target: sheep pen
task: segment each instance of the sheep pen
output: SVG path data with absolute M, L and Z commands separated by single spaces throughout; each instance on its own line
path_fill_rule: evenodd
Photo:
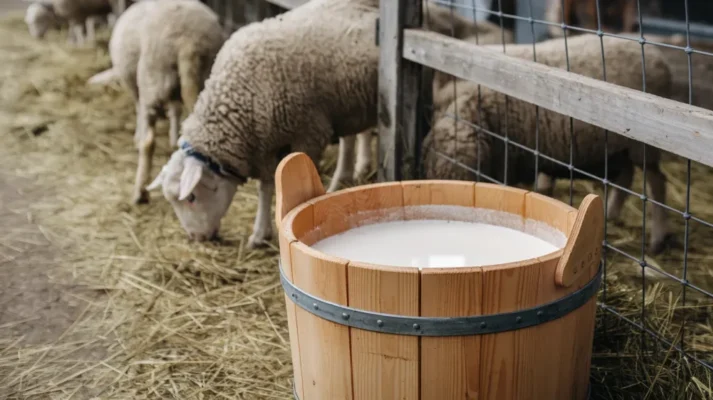
M 9 398 L 199 398 L 292 399 L 292 373 L 283 292 L 280 284 L 275 240 L 267 249 L 248 251 L 245 247 L 256 209 L 256 189 L 253 182 L 240 188 L 226 217 L 220 243 L 189 243 L 169 204 L 163 200 L 136 207 L 129 200 L 136 162 L 133 149 L 134 109 L 131 97 L 118 84 L 107 87 L 86 86 L 86 79 L 110 66 L 107 50 L 108 31 L 99 31 L 97 49 L 76 49 L 66 45 L 63 32 L 50 32 L 45 42 L 33 40 L 19 15 L 0 21 L 0 59 L 5 61 L 0 72 L 0 164 L 6 174 L 31 181 L 41 194 L 14 210 L 21 215 L 31 215 L 57 257 L 43 261 L 59 263 L 58 282 L 84 285 L 88 290 L 74 295 L 81 311 L 78 318 L 52 342 L 26 344 L 21 337 L 7 334 L 18 321 L 0 321 L 0 395 Z M 646 338 L 623 322 L 600 311 L 595 340 L 592 374 L 593 399 L 677 399 L 713 396 L 713 378 L 704 369 Z M 703 357 L 713 352 L 713 326 L 709 317 L 713 306 L 689 291 L 685 309 L 681 305 L 680 285 L 673 287 L 647 277 L 646 291 L 642 294 L 639 264 L 612 252 L 608 253 L 607 303 L 634 320 L 645 311 L 648 328 L 675 338 L 685 317 L 688 351 Z M 713 237 L 703 225 L 692 224 L 688 253 L 689 281 L 703 288 L 713 288 L 713 275 L 705 267 L 713 258 Z M 609 234 L 618 247 L 634 251 L 641 247 L 641 207 L 636 201 L 626 201 L 621 224 L 608 226 Z M 713 221 L 713 176 L 707 167 L 692 165 L 691 210 L 703 220 Z M 667 202 L 682 210 L 685 204 L 686 164 L 666 158 L 661 166 L 669 181 Z M 28 240 L 13 230 L 4 230 L 0 245 L 0 267 Z M 678 276 L 680 272 L 667 266 L 683 266 L 684 249 L 675 247 L 648 262 Z M 170 154 L 166 121 L 157 128 L 157 163 L 164 163 Z M 586 192 L 599 191 L 591 182 L 575 181 L 575 206 Z M 336 153 L 331 148 L 321 167 L 325 179 L 334 168 Z M 568 181 L 557 182 L 556 196 L 568 202 Z M 682 219 L 672 220 L 671 227 L 680 238 L 685 228 Z M 633 184 L 637 191 L 643 185 L 638 170 Z M 647 309 L 640 310 L 644 295 Z

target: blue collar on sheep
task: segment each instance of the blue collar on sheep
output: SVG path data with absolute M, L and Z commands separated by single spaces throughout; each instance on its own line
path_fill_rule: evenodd
M 211 171 L 220 176 L 230 179 L 230 178 L 238 180 L 240 182 L 245 182 L 247 179 L 234 169 L 228 167 L 224 167 L 207 156 L 194 149 L 186 140 L 181 143 L 181 148 L 186 154 L 188 156 L 195 158 L 205 164 Z

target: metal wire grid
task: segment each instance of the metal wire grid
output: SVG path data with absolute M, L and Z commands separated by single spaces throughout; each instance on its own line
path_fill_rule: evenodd
M 689 291 L 693 291 L 709 299 L 713 299 L 713 292 L 708 288 L 691 283 L 689 279 L 689 252 L 690 224 L 694 221 L 712 229 L 713 224 L 693 214 L 691 210 L 691 161 L 686 158 L 686 181 L 685 210 L 678 209 L 649 198 L 646 193 L 646 161 L 641 167 L 643 178 L 643 188 L 641 193 L 616 184 L 609 179 L 608 154 L 605 153 L 604 177 L 600 177 L 575 167 L 573 141 L 571 140 L 569 163 L 548 156 L 539 151 L 540 135 L 539 107 L 533 105 L 536 111 L 535 148 L 530 148 L 510 139 L 508 132 L 507 110 L 508 104 L 506 99 L 506 119 L 504 128 L 499 132 L 494 132 L 472 122 L 460 119 L 458 115 L 446 114 L 455 123 L 469 124 L 480 135 L 487 135 L 502 142 L 504 146 L 504 180 L 500 181 L 481 172 L 479 164 L 475 168 L 464 164 L 441 152 L 435 151 L 438 156 L 455 164 L 472 174 L 478 180 L 507 185 L 508 149 L 513 146 L 535 156 L 534 174 L 536 187 L 540 158 L 569 169 L 569 204 L 574 203 L 574 174 L 577 173 L 603 185 L 605 205 L 607 207 L 609 187 L 613 187 L 639 198 L 642 206 L 641 237 L 640 255 L 631 254 L 610 241 L 607 232 L 608 222 L 605 226 L 605 234 L 603 258 L 605 279 L 598 304 L 602 310 L 629 324 L 641 333 L 641 351 L 646 347 L 646 338 L 650 337 L 666 348 L 675 349 L 683 357 L 713 371 L 713 354 L 702 354 L 688 351 L 686 343 L 686 324 L 684 320 L 678 338 L 669 339 L 648 326 L 646 311 L 647 272 L 652 272 L 681 286 L 683 310 L 687 307 Z M 473 15 L 473 11 L 497 17 L 502 30 L 504 18 L 529 23 L 532 36 L 533 61 L 537 61 L 535 25 L 539 24 L 562 28 L 568 72 L 570 68 L 567 40 L 572 34 L 592 34 L 600 36 L 602 74 L 603 80 L 607 81 L 607 73 L 603 37 L 607 36 L 623 40 L 636 41 L 640 44 L 643 80 L 642 91 L 646 92 L 646 72 L 645 68 L 646 46 L 657 46 L 685 52 L 688 62 L 688 104 L 693 104 L 693 54 L 713 58 L 713 53 L 693 48 L 691 44 L 691 22 L 689 16 L 689 0 L 684 0 L 685 14 L 685 47 L 647 40 L 643 31 L 645 25 L 640 0 L 636 0 L 639 31 L 637 37 L 606 32 L 602 29 L 601 0 L 596 0 L 597 29 L 593 29 L 538 19 L 533 17 L 533 0 L 520 0 L 520 5 L 526 4 L 524 16 L 502 12 L 503 0 L 493 0 L 493 10 L 476 6 L 474 0 L 427 0 L 431 4 L 423 10 L 424 19 L 428 18 L 429 8 L 433 6 L 447 6 L 453 11 L 464 10 Z M 678 277 L 647 261 L 646 234 L 646 215 L 647 203 L 653 203 L 678 216 L 684 220 L 683 267 L 682 276 Z M 638 321 L 609 304 L 609 295 L 607 285 L 607 258 L 613 254 L 617 254 L 639 264 L 641 271 L 641 308 Z M 569 121 L 570 140 L 575 134 L 573 120 L 570 116 Z M 562 12 L 561 21 L 565 21 L 565 0 L 559 0 Z M 478 84 L 478 99 L 481 104 L 481 92 Z M 607 143 L 609 131 L 603 130 Z M 663 149 L 675 154 L 676 149 Z M 457 83 L 452 86 L 455 93 Z M 503 39 L 503 53 L 506 47 Z M 479 116 L 482 111 L 479 103 Z M 644 151 L 647 145 L 642 143 Z

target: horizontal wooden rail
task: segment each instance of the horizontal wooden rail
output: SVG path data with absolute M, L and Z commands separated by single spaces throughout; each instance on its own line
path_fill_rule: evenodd
M 713 111 L 685 104 L 533 62 L 506 55 L 498 51 L 482 47 L 443 35 L 418 29 L 405 29 L 404 34 L 403 57 L 411 61 L 472 81 L 499 92 L 605 129 L 707 165 L 713 167 Z
M 310 0 L 265 0 L 268 2 L 283 8 L 287 10 L 290 10 L 308 2 Z

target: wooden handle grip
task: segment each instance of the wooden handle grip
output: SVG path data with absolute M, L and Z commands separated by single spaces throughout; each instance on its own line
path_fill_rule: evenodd
M 289 155 L 282 159 L 277 168 L 275 174 L 276 190 L 276 208 L 275 212 L 276 226 L 280 229 L 282 219 L 293 209 L 297 206 L 316 197 L 325 194 L 325 190 L 316 167 L 311 158 L 304 153 L 296 152 Z
M 599 196 L 592 194 L 585 197 L 581 204 L 574 224 L 555 273 L 555 281 L 558 286 L 569 287 L 585 272 L 591 272 L 591 268 L 596 268 L 600 261 L 604 226 L 604 217 L 603 202 Z

